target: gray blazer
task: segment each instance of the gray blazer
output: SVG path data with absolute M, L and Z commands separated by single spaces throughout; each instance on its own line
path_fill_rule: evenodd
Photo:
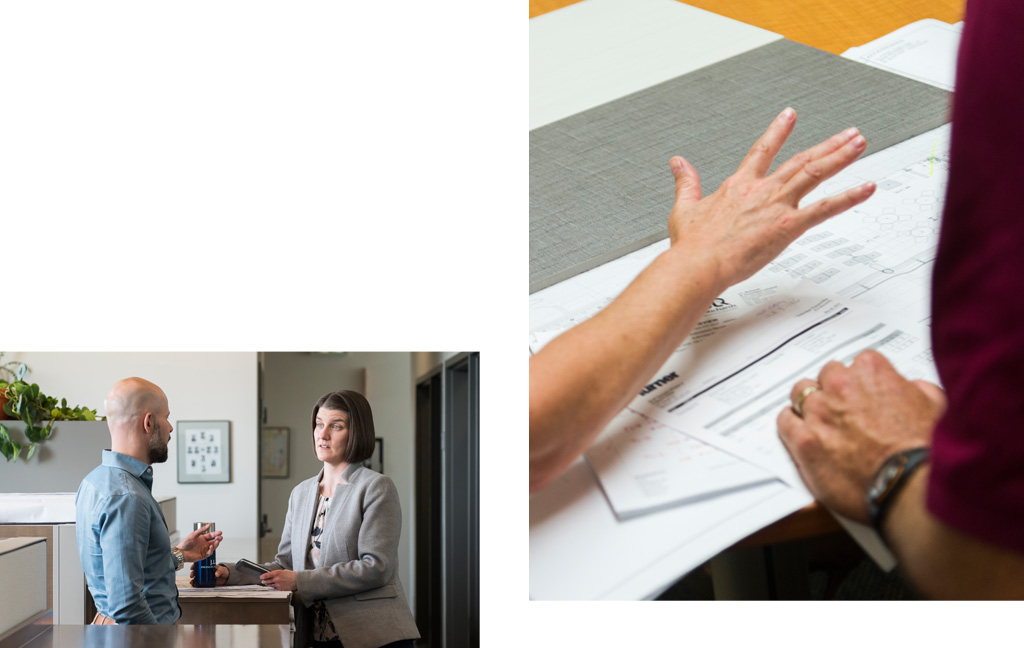
M 307 609 L 316 600 L 323 600 L 345 648 L 376 648 L 398 640 L 420 638 L 397 573 L 397 554 L 402 520 L 398 493 L 390 478 L 358 465 L 350 465 L 343 473 L 344 483 L 335 488 L 321 538 L 321 568 L 305 569 L 317 501 L 317 489 L 323 471 L 295 487 L 291 493 L 282 536 L 275 562 L 266 564 L 270 569 L 296 570 L 297 591 Z M 238 572 L 230 565 L 225 565 L 229 571 L 228 584 L 256 583 L 258 579 Z

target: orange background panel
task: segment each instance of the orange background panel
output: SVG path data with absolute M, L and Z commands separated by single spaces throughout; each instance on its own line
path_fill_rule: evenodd
M 687 4 L 777 33 L 791 40 L 837 54 L 851 47 L 865 44 L 909 23 L 926 18 L 934 18 L 951 24 L 962 20 L 965 0 L 829 0 L 825 2 L 819 0 L 690 0 Z M 530 18 L 576 3 L 578 0 L 530 0 Z

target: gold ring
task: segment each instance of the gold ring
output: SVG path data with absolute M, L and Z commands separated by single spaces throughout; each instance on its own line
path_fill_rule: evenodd
M 812 393 L 821 389 L 820 385 L 809 385 L 800 392 L 795 399 L 792 408 L 798 417 L 804 418 L 803 407 L 806 398 Z

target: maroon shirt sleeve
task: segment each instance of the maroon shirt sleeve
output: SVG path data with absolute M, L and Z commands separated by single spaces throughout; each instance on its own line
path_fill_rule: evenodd
M 969 0 L 958 60 L 954 103 L 950 177 L 934 275 L 932 332 L 935 360 L 949 400 L 949 408 L 935 430 L 927 503 L 929 510 L 947 525 L 1004 548 L 1024 553 L 1024 0 Z

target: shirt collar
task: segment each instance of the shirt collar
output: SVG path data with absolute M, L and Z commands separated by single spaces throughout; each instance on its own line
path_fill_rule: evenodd
M 348 465 L 342 474 L 342 478 L 346 483 L 350 483 L 352 477 L 357 471 L 363 467 L 361 462 L 353 462 Z M 324 468 L 321 468 L 318 474 L 316 483 L 320 483 L 322 480 L 324 472 Z
M 102 464 L 107 466 L 124 470 L 139 479 L 146 485 L 149 490 L 152 490 L 153 478 L 153 471 L 151 466 L 133 457 L 108 450 L 104 450 L 102 456 Z

